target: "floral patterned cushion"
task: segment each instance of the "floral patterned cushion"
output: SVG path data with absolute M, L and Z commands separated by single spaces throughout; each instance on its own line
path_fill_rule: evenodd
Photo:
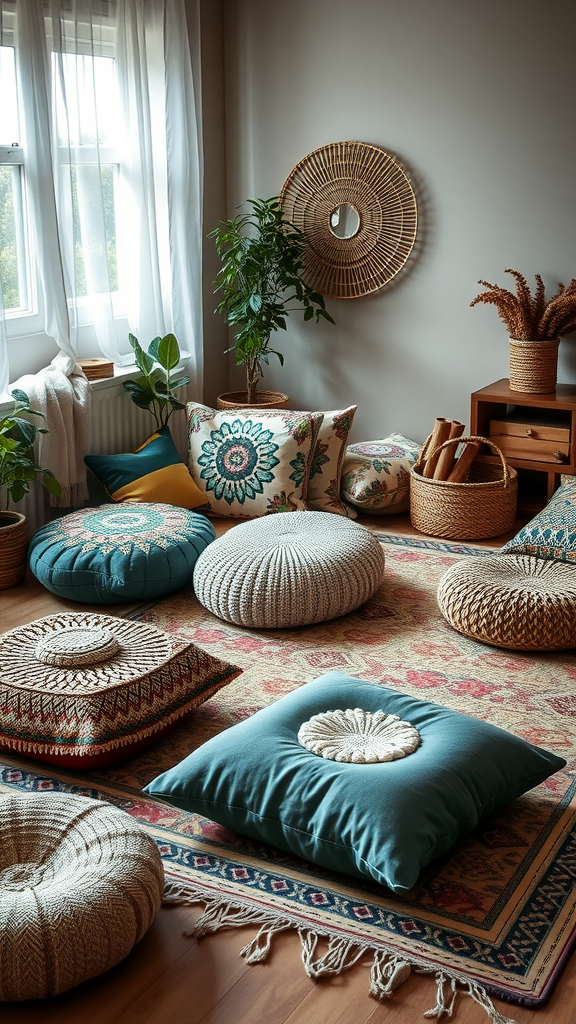
M 348 446 L 343 466 L 341 495 L 344 500 L 362 511 L 375 514 L 403 512 L 409 508 L 410 469 L 417 459 L 422 446 L 398 433 L 394 433 L 383 439 L 359 443 Z
M 274 409 L 240 408 L 220 411 L 197 403 L 187 403 L 189 438 L 188 467 L 195 482 L 206 496 L 212 515 L 242 518 L 256 517 L 271 513 L 306 509 L 306 498 L 312 458 L 323 414 Z
M 340 494 L 342 467 L 348 439 L 357 407 L 353 406 L 342 410 L 324 411 L 312 459 L 307 498 L 308 509 L 331 512 L 351 518 L 356 518 L 356 512 L 342 501 Z
M 576 477 L 565 475 L 561 477 L 561 485 L 544 509 L 539 513 L 508 542 L 502 547 L 502 552 L 519 553 L 576 564 Z

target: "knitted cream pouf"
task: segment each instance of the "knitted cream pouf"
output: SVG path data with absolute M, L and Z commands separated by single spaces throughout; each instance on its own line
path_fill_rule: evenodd
M 562 562 L 524 555 L 497 555 L 465 559 L 452 566 L 442 577 L 438 590 L 439 607 L 447 621 L 461 633 L 487 643 L 507 648 L 523 650 L 558 650 L 576 647 L 576 567 Z
M 60 793 L 2 795 L 0 801 L 0 999 L 8 1001 L 42 998 L 59 994 L 121 962 L 149 928 L 160 906 L 164 883 L 162 862 L 156 844 L 128 814 L 111 805 L 84 797 Z
M 197 561 L 194 573 L 194 588 L 199 601 L 210 611 L 221 618 L 245 627 L 268 628 L 289 628 L 320 622 L 343 615 L 360 606 L 372 596 L 381 584 L 384 571 L 384 552 L 376 537 L 364 527 L 327 512 L 299 511 L 270 515 L 236 526 L 206 548 Z

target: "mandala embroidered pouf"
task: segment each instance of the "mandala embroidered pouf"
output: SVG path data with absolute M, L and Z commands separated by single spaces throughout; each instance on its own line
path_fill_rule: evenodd
M 111 968 L 125 958 L 151 925 L 161 903 L 164 884 L 163 866 L 157 846 L 129 814 L 109 804 L 82 796 L 59 793 L 44 793 L 0 795 L 0 1000 L 9 1001 L 46 998 L 61 993 Z
M 384 572 L 384 552 L 376 537 L 366 528 L 329 512 L 299 511 L 268 516 L 236 526 L 210 545 L 199 557 L 194 572 L 194 587 L 196 595 L 205 608 L 221 618 L 245 627 L 266 628 L 292 628 L 323 621 L 347 614 L 366 602 L 381 585 Z
M 33 573 L 46 588 L 61 597 L 76 601 L 107 604 L 164 597 L 191 582 L 194 566 L 199 555 L 216 536 L 213 526 L 205 516 L 183 508 L 159 503 L 129 503 L 125 505 L 108 505 L 76 511 L 45 525 L 32 538 L 30 544 L 30 566 Z
M 576 567 L 562 562 L 525 555 L 500 554 L 493 556 L 463 559 L 452 566 L 441 579 L 438 591 L 438 602 L 442 614 L 456 630 L 474 639 L 501 647 L 522 650 L 560 650 L 576 647 Z
M 0 747 L 34 758 L 81 770 L 109 764 L 134 755 L 240 674 L 240 669 L 207 653 L 184 637 L 166 633 L 149 624 L 119 617 L 86 612 L 68 612 L 51 615 L 0 635 Z

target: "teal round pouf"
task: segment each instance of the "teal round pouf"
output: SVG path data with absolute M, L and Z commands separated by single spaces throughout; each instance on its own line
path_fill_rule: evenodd
M 131 503 L 124 505 L 104 505 L 97 508 L 86 508 L 66 515 L 42 527 L 32 538 L 30 544 L 30 566 L 33 573 L 48 590 L 68 600 L 102 604 L 109 604 L 164 597 L 191 582 L 195 564 L 199 555 L 216 536 L 213 526 L 205 516 L 176 506 L 157 503 Z

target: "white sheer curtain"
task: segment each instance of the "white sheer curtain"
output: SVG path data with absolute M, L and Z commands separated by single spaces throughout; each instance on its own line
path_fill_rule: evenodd
M 0 279 L 0 402 L 4 397 L 8 397 L 9 366 L 7 344 L 2 288 L 2 283 Z
M 17 382 L 50 417 L 54 402 L 41 392 L 71 393 L 76 418 L 89 416 L 90 392 L 77 363 L 79 333 L 92 330 L 101 352 L 120 366 L 133 362 L 127 339 L 128 330 L 145 346 L 156 336 L 172 331 L 179 340 L 191 380 L 190 391 L 201 398 L 203 373 L 201 304 L 202 182 L 203 177 L 199 80 L 199 0 L 83 0 L 17 0 L 16 9 L 16 60 L 24 133 L 26 186 L 44 308 L 45 333 L 57 343 L 59 353 L 46 370 Z M 87 443 L 86 429 L 74 432 L 70 423 L 67 458 L 52 453 L 64 475 L 65 497 L 81 503 L 86 487 L 73 476 L 83 473 L 80 447 Z M 4 352 L 0 327 L 0 373 Z M 43 442 L 46 452 L 51 443 L 49 433 Z

